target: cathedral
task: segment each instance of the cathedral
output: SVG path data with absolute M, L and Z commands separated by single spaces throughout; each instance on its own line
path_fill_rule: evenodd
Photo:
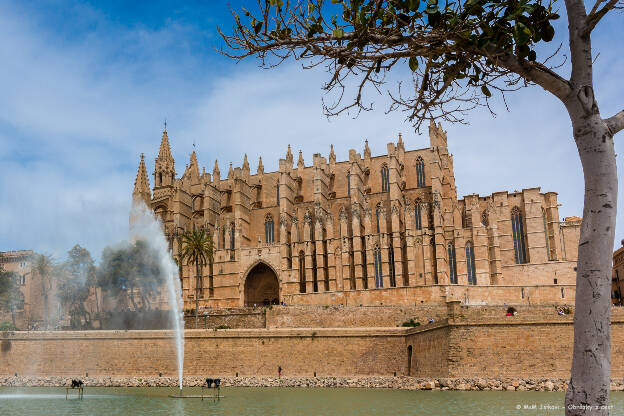
M 216 160 L 212 174 L 200 171 L 194 151 L 181 177 L 177 176 L 166 128 L 163 133 L 153 172 L 154 188 L 150 183 L 142 154 L 133 191 L 133 202 L 143 201 L 160 219 L 174 258 L 178 258 L 180 236 L 186 231 L 202 227 L 212 235 L 215 250 L 212 263 L 204 266 L 199 280 L 198 303 L 204 308 L 255 306 L 274 304 L 307 305 L 438 305 L 454 299 L 470 305 L 570 304 L 574 303 L 577 253 L 581 217 L 570 217 L 560 220 L 556 192 L 541 192 L 540 187 L 511 192 L 502 191 L 483 196 L 474 194 L 458 199 L 452 157 L 448 149 L 446 132 L 438 125 L 430 123 L 428 148 L 406 150 L 400 133 L 396 142 L 387 143 L 387 154 L 373 156 L 366 141 L 362 153 L 350 149 L 349 160 L 337 161 L 332 147 L 327 158 L 317 153 L 307 166 L 300 151 L 296 163 L 290 145 L 276 172 L 265 172 L 261 157 L 253 175 L 246 154 L 241 167 L 230 166 L 223 178 Z M 184 263 L 180 265 L 185 310 L 194 307 L 196 292 L 195 266 Z

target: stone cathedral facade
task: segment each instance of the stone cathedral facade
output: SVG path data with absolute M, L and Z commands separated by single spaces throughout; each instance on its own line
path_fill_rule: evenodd
M 207 307 L 256 306 L 283 302 L 287 304 L 400 305 L 440 304 L 450 300 L 471 304 L 571 304 L 574 300 L 576 258 L 581 219 L 573 216 L 560 221 L 556 193 L 533 188 L 514 192 L 500 191 L 487 196 L 469 195 L 458 199 L 452 157 L 449 152 L 446 134 L 440 126 L 432 123 L 429 128 L 429 147 L 407 151 L 400 133 L 397 142 L 388 143 L 386 154 L 373 156 L 366 141 L 362 153 L 350 149 L 348 161 L 337 161 L 332 147 L 327 158 L 317 153 L 307 166 L 300 151 L 296 161 L 289 146 L 277 172 L 265 172 L 261 158 L 253 175 L 246 154 L 241 168 L 230 166 L 223 176 L 216 161 L 211 175 L 200 169 L 194 151 L 182 175 L 178 178 L 166 129 L 163 135 L 153 174 L 154 186 L 151 190 L 143 154 L 140 161 L 132 200 L 145 202 L 161 220 L 174 257 L 178 255 L 180 234 L 201 226 L 212 235 L 216 249 L 213 264 L 204 266 L 201 278 L 196 282 L 195 267 L 181 264 L 181 275 L 185 308 L 194 306 L 197 283 L 200 306 Z

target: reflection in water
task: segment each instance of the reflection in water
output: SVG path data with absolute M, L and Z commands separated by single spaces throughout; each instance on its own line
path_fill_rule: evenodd
M 167 395 L 177 393 L 177 388 L 96 388 L 86 387 L 84 400 L 65 400 L 65 388 L 0 388 L 0 414 L 17 415 L 117 415 L 121 414 L 142 415 L 195 415 L 199 414 L 227 416 L 301 415 L 305 416 L 320 415 L 358 416 L 369 415 L 477 415 L 481 416 L 518 415 L 563 415 L 563 392 L 500 392 L 408 391 L 363 389 L 222 388 L 223 399 L 218 401 L 194 399 L 171 399 Z M 624 415 L 624 392 L 611 392 L 612 415 Z M 200 395 L 200 388 L 185 388 L 185 395 Z

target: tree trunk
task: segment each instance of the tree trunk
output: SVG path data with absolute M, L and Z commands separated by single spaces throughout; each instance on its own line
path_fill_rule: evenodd
M 574 344 L 571 377 L 566 394 L 566 415 L 608 415 L 610 376 L 610 322 L 612 257 L 616 218 L 617 186 L 617 175 L 613 136 L 606 123 L 601 118 L 590 87 L 580 87 L 578 91 L 576 105 L 567 105 L 572 121 L 574 135 L 583 168 L 585 185 L 583 220 L 579 238 L 574 323 Z
M 196 269 L 195 302 L 195 329 L 199 328 L 198 327 L 198 301 L 199 287 L 200 271 L 200 267 L 199 258 L 196 257 L 195 260 Z
M 49 328 L 47 327 L 48 321 L 48 316 L 47 318 L 48 310 L 48 297 L 47 293 L 44 293 L 43 298 L 43 321 L 44 329 L 46 330 Z
M 99 329 L 102 329 L 102 325 L 101 314 L 99 305 L 98 290 L 97 286 L 94 286 L 94 290 L 96 305 L 96 313 L 98 317 Z

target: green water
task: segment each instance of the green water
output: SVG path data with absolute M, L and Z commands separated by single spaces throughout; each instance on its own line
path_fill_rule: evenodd
M 535 392 L 515 392 L 407 391 L 359 389 L 283 388 L 221 388 L 221 395 L 225 397 L 218 401 L 194 399 L 175 399 L 167 396 L 178 392 L 173 388 L 86 388 L 83 400 L 65 400 L 65 388 L 0 388 L 0 415 L 73 415 L 220 415 L 224 416 L 305 415 L 464 415 L 495 416 L 502 415 L 563 415 L 563 393 Z M 624 415 L 624 393 L 611 393 L 611 415 Z M 184 388 L 184 395 L 200 395 L 200 388 Z

